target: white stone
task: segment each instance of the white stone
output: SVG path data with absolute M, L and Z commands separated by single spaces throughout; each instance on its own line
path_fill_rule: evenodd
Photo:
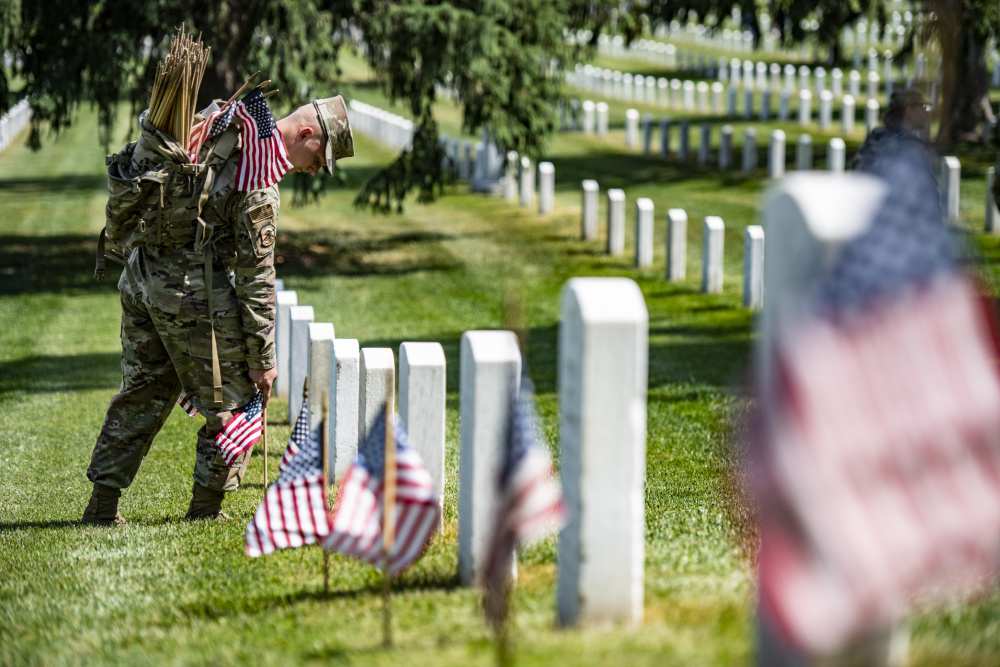
M 727 114 L 732 117 L 736 116 L 737 112 L 737 100 L 738 90 L 736 84 L 731 83 L 728 88 L 727 93 Z
M 998 204 L 993 195 L 992 190 L 996 177 L 996 167 L 992 167 L 987 168 L 986 177 L 986 200 L 985 231 L 994 234 L 1000 233 L 1000 210 L 998 210 Z
M 639 147 L 639 132 L 638 128 L 639 118 L 639 113 L 635 108 L 626 109 L 625 142 L 627 148 L 636 149 Z
M 519 386 L 521 359 L 516 336 L 510 331 L 467 331 L 461 337 L 460 368 L 460 440 L 459 485 L 459 573 L 462 584 L 471 585 L 477 581 L 487 557 L 488 542 L 494 526 L 496 503 L 499 497 L 496 489 L 509 417 L 511 400 Z
M 609 108 L 606 102 L 598 102 L 595 107 L 596 115 L 596 131 L 598 136 L 606 136 L 608 132 L 609 123 L 608 119 L 609 115 Z
M 526 207 L 530 206 L 534 197 L 534 168 L 531 159 L 526 156 L 522 156 L 520 160 L 520 189 L 519 202 L 521 207 Z
M 314 321 L 314 311 L 312 306 L 296 305 L 290 307 L 289 314 L 289 384 L 288 417 L 290 424 L 294 424 L 302 405 L 302 395 L 304 383 L 308 372 L 309 350 L 309 323 Z
M 718 114 L 722 114 L 724 111 L 724 88 L 723 84 L 719 82 L 716 82 L 711 85 L 713 104 L 713 111 Z
M 331 406 L 331 412 L 334 416 L 333 422 L 334 430 L 331 440 L 336 450 L 331 470 L 338 481 L 347 471 L 356 457 L 359 442 L 360 404 L 360 347 L 357 339 L 336 338 L 334 342 L 335 373 L 333 395 L 335 406 Z
M 746 88 L 744 91 L 744 111 L 743 115 L 745 119 L 750 119 L 753 117 L 754 103 L 754 91 L 750 88 Z
M 694 82 L 686 79 L 683 84 L 683 99 L 684 109 L 688 111 L 693 111 L 696 109 L 695 98 L 695 94 L 696 90 Z
M 635 242 L 635 266 L 640 268 L 652 265 L 653 261 L 654 204 L 650 198 L 637 198 L 636 203 Z
M 702 291 L 706 293 L 721 293 L 723 288 L 724 268 L 724 238 L 725 228 L 723 218 L 716 216 L 707 216 L 704 221 L 703 230 L 703 255 L 702 278 Z
M 842 100 L 842 108 L 841 112 L 842 130 L 845 135 L 849 135 L 853 132 L 855 119 L 855 98 L 850 95 L 845 95 Z
M 732 163 L 733 126 L 729 125 L 725 125 L 721 128 L 720 135 L 719 162 L 719 167 L 724 170 L 729 168 Z
M 808 89 L 802 88 L 799 93 L 799 107 L 798 118 L 800 126 L 807 126 L 811 121 L 811 106 L 812 94 Z
M 419 455 L 431 478 L 435 495 L 443 512 L 443 496 L 445 480 L 446 357 L 442 345 L 436 342 L 403 342 L 399 349 L 399 416 L 409 437 L 409 442 Z M 443 521 L 439 525 L 443 531 Z
M 769 120 L 771 112 L 771 96 L 772 94 L 770 89 L 764 89 L 761 94 L 760 113 L 760 119 L 765 122 Z
M 819 121 L 820 129 L 824 131 L 829 130 L 832 124 L 833 94 L 827 90 L 823 90 L 820 94 L 820 106 Z
M 362 348 L 360 356 L 360 387 L 358 432 L 360 441 L 364 441 L 370 428 L 384 407 L 387 399 L 395 393 L 395 362 L 393 350 L 389 348 Z
M 784 122 L 788 120 L 790 107 L 790 97 L 791 93 L 787 88 L 780 91 L 779 101 L 778 120 Z
M 834 97 L 841 97 L 843 94 L 843 74 L 842 70 L 838 68 L 833 68 L 831 75 L 831 86 Z
M 877 100 L 873 98 L 869 98 L 866 103 L 866 112 L 865 116 L 866 122 L 866 130 L 869 134 L 878 124 L 880 106 Z
M 877 72 L 872 70 L 868 72 L 867 79 L 867 96 L 870 98 L 875 98 L 877 97 L 880 78 Z
M 746 228 L 744 238 L 744 277 L 743 303 L 745 307 L 757 310 L 763 306 L 764 296 L 764 255 L 765 251 L 764 242 L 764 229 L 758 225 L 751 225 Z
M 276 292 L 276 309 L 275 332 L 276 359 L 278 374 L 274 387 L 277 396 L 287 399 L 289 394 L 288 390 L 290 379 L 290 321 L 289 316 L 290 308 L 298 303 L 297 292 L 288 290 Z
M 321 432 L 324 403 L 331 409 L 326 427 L 329 435 L 329 448 L 326 454 L 329 465 L 328 470 L 332 471 L 336 455 L 334 421 L 335 417 L 334 406 L 335 379 L 333 374 L 335 333 L 333 324 L 326 322 L 313 322 L 308 324 L 308 365 L 307 374 L 310 391 L 310 427 L 314 438 L 321 441 Z
M 843 139 L 836 137 L 830 140 L 828 148 L 827 159 L 827 167 L 830 172 L 839 173 L 845 171 L 846 161 L 846 145 Z
M 276 294 L 280 292 L 285 291 L 284 282 L 282 279 L 275 279 L 274 284 L 274 290 Z
M 799 171 L 810 170 L 813 168 L 813 156 L 811 135 L 803 134 L 798 137 L 797 143 L 796 164 Z
M 625 250 L 625 193 L 623 189 L 608 189 L 607 196 L 607 252 L 611 255 L 623 254 Z
M 769 174 L 769 178 L 775 179 L 780 178 L 784 175 L 786 155 L 786 136 L 783 130 L 773 130 L 771 136 L 769 150 L 769 161 L 768 166 Z
M 940 179 L 942 191 L 942 202 L 947 222 L 954 224 L 958 224 L 960 220 L 960 190 L 961 168 L 959 159 L 955 156 L 944 156 L 941 163 L 941 175 Z
M 742 157 L 742 172 L 746 174 L 750 173 L 756 168 L 758 155 L 757 153 L 756 132 L 755 128 L 747 128 L 744 133 L 744 139 Z
M 541 162 L 538 166 L 539 190 L 539 214 L 545 215 L 551 212 L 554 207 L 555 185 L 554 165 L 550 162 Z
M 861 75 L 856 69 L 852 69 L 849 73 L 849 94 L 856 98 L 860 97 L 860 93 Z
M 593 240 L 597 238 L 598 234 L 598 207 L 599 185 L 597 181 L 592 179 L 587 179 L 582 182 L 581 228 L 581 238 L 584 240 Z
M 711 144 L 711 125 L 704 123 L 700 127 L 700 136 L 698 158 L 698 163 L 703 166 L 708 164 L 710 158 Z
M 508 151 L 506 157 L 505 171 L 503 188 L 504 194 L 504 199 L 509 202 L 515 201 L 518 196 L 517 170 L 519 163 L 519 157 L 517 151 Z
M 594 133 L 596 125 L 595 118 L 595 103 L 591 100 L 584 100 L 582 104 L 583 122 L 583 132 L 588 135 Z
M 704 81 L 698 82 L 696 87 L 698 96 L 698 110 L 701 112 L 710 112 L 710 107 L 709 92 L 710 88 L 708 83 Z
M 682 281 L 686 278 L 687 236 L 687 215 L 684 209 L 674 208 L 668 210 L 667 217 L 666 252 L 666 279 L 671 282 Z
M 563 291 L 559 343 L 560 469 L 569 520 L 559 539 L 557 599 L 559 623 L 563 625 L 642 622 L 643 611 L 645 535 L 644 505 L 648 314 L 641 292 L 633 281 L 623 278 L 572 278 Z

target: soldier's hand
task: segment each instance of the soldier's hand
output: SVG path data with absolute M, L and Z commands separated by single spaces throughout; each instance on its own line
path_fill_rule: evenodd
M 262 394 L 265 406 L 267 404 L 271 391 L 272 386 L 278 375 L 276 367 L 268 370 L 249 369 L 249 376 L 251 380 Z

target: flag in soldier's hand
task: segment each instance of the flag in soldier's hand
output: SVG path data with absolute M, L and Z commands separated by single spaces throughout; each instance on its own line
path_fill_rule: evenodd
M 322 441 L 311 434 L 309 401 L 307 394 L 293 429 L 289 448 L 293 444 L 298 451 L 281 470 L 278 479 L 268 489 L 245 532 L 245 550 L 248 556 L 255 557 L 269 554 L 278 549 L 295 548 L 315 543 L 329 533 L 330 527 L 327 506 L 326 482 L 323 469 Z
M 498 626 L 503 620 L 506 593 L 514 551 L 518 546 L 532 543 L 561 528 L 566 516 L 560 485 L 554 477 L 549 453 L 539 436 L 531 381 L 524 375 L 519 391 L 511 399 L 504 452 L 497 484 L 498 501 L 493 530 L 488 543 L 487 559 L 482 572 L 482 583 L 485 590 L 484 605 L 488 621 Z
M 822 282 L 809 316 L 782 329 L 761 398 L 761 427 L 750 456 L 752 485 L 760 513 L 760 605 L 766 617 L 789 643 L 814 655 L 835 651 L 868 632 L 893 627 L 916 601 L 927 602 L 983 585 L 995 574 L 1000 555 L 1000 382 L 996 328 L 991 309 L 958 265 L 952 234 L 937 215 L 937 189 L 917 158 L 899 156 L 885 167 L 888 195 L 869 229 L 842 249 L 830 275 Z
M 355 460 L 342 481 L 333 514 L 331 532 L 323 543 L 325 549 L 358 558 L 379 567 L 383 566 L 383 514 L 386 416 L 384 407 L 370 429 Z M 440 517 L 438 500 L 435 496 L 431 479 L 418 454 L 408 443 L 406 433 L 395 418 L 396 473 L 395 540 L 389 555 L 389 573 L 396 576 L 420 557 L 437 528 Z
M 247 405 L 235 412 L 233 416 L 216 436 L 215 441 L 221 452 L 226 465 L 231 466 L 242 455 L 253 447 L 260 440 L 263 430 L 263 395 L 258 391 Z

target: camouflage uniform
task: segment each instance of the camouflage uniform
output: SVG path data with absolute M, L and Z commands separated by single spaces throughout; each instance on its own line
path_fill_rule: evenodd
M 122 385 L 111 403 L 86 474 L 96 484 L 118 490 L 130 485 L 153 440 L 168 416 L 182 389 L 190 394 L 206 422 L 198 434 L 194 481 L 198 485 L 217 492 L 236 490 L 243 476 L 250 452 L 227 467 L 213 440 L 233 411 L 252 399 L 255 389 L 248 375 L 248 369 L 271 369 L 275 364 L 274 335 L 274 252 L 279 201 L 278 187 L 250 192 L 237 192 L 235 182 L 239 151 L 238 145 L 216 176 L 201 216 L 212 228 L 212 321 L 205 286 L 205 255 L 194 248 L 195 193 L 172 200 L 170 215 L 180 223 L 167 228 L 166 245 L 133 248 L 118 283 L 121 299 Z M 222 405 L 214 404 L 210 322 L 214 322 L 223 389 Z M 159 159 L 139 142 L 131 159 L 138 170 L 144 170 Z M 226 132 L 239 132 L 234 126 Z

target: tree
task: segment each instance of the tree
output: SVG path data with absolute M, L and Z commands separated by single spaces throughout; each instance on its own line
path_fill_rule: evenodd
M 390 98 L 407 102 L 417 127 L 413 146 L 364 185 L 357 201 L 385 210 L 400 206 L 407 194 L 416 190 L 422 200 L 432 199 L 445 181 L 437 129 L 431 110 L 440 86 L 450 86 L 462 108 L 464 129 L 474 132 L 486 127 L 502 147 L 536 155 L 552 129 L 565 66 L 572 64 L 579 47 L 567 44 L 566 31 L 607 25 L 617 3 L 612 0 L 409 0 L 398 2 L 379 0 L 135 0 L 125 4 L 116 0 L 51 0 L 45 3 L 0 0 L 0 45 L 13 61 L 9 71 L 0 71 L 0 105 L 9 106 L 17 96 L 27 95 L 34 109 L 30 144 L 39 146 L 43 126 L 57 132 L 69 125 L 80 103 L 95 103 L 105 145 L 117 105 L 124 99 L 137 111 L 145 105 L 156 64 L 173 28 L 184 23 L 213 47 L 213 57 L 202 87 L 202 102 L 230 95 L 250 72 L 263 71 L 285 94 L 278 104 L 287 106 L 332 90 L 338 76 L 337 55 L 344 44 L 357 39 Z M 13 92 L 11 81 L 23 82 Z

